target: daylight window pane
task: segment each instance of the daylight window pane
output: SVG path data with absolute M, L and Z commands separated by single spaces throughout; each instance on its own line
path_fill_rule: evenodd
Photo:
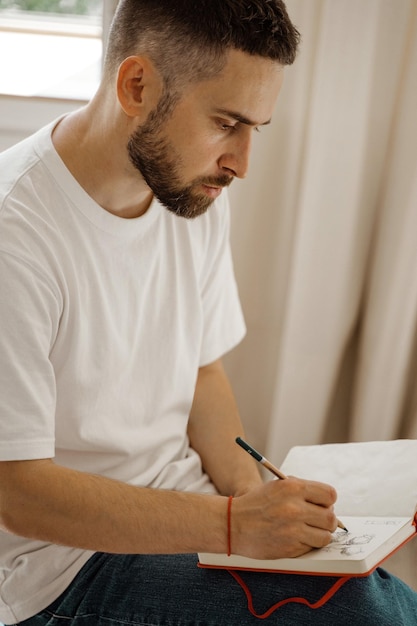
M 102 22 L 103 0 L 0 0 L 0 57 L 9 59 L 8 63 L 3 65 L 0 75 L 0 93 L 21 96 L 37 96 L 89 100 L 96 90 L 100 78 L 102 58 Z
M 16 13 L 46 13 L 60 15 L 75 15 L 100 16 L 102 11 L 102 0 L 0 0 L 0 9 Z

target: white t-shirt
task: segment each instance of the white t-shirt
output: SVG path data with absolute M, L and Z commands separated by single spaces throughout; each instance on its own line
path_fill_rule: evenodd
M 204 216 L 191 220 L 176 217 L 154 201 L 146 214 L 136 219 L 122 219 L 100 208 L 76 182 L 57 154 L 50 139 L 54 123 L 0 156 L 0 460 L 19 460 L 55 457 L 56 463 L 79 470 L 99 474 L 135 485 L 169 489 L 211 492 L 215 489 L 203 472 L 198 455 L 189 447 L 186 431 L 198 368 L 218 358 L 241 341 L 245 330 L 234 278 L 229 245 L 229 210 L 225 192 Z M 0 621 L 7 623 L 24 620 L 47 606 L 65 589 L 92 553 L 17 537 L 0 531 Z

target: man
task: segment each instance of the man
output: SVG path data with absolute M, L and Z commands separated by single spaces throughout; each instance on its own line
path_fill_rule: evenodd
M 270 121 L 283 76 L 283 66 L 293 63 L 299 37 L 280 0 L 121 0 L 112 28 L 101 87 L 86 107 L 51 124 L 1 157 L 1 275 L 0 522 L 0 619 L 7 624 L 193 624 L 239 625 L 257 623 L 246 607 L 240 588 L 228 573 L 197 569 L 196 551 L 232 552 L 263 558 L 294 556 L 327 544 L 336 526 L 333 487 L 295 479 L 262 483 L 254 462 L 233 443 L 243 429 L 220 358 L 243 337 L 244 327 L 237 297 L 228 242 L 228 207 L 224 187 L 247 172 L 252 133 Z M 416 595 L 398 580 L 380 572 L 364 581 L 349 581 L 319 612 L 294 603 L 272 614 L 268 623 L 305 624 L 408 624 L 417 611 Z M 251 574 L 245 580 L 263 607 L 289 596 L 309 596 L 316 602 L 333 583 L 328 579 Z

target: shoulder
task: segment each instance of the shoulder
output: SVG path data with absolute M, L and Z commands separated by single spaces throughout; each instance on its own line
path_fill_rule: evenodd
M 34 142 L 32 136 L 8 149 L 0 154 L 0 198 L 1 206 L 3 206 L 6 199 L 20 187 L 21 182 L 39 160 L 33 147 Z
M 11 199 L 19 199 L 31 194 L 36 190 L 39 181 L 39 170 L 38 166 L 42 167 L 42 163 L 51 145 L 51 131 L 54 124 L 49 124 L 30 136 L 1 153 L 0 154 L 0 212 L 4 207 L 6 202 Z M 38 188 L 44 185 L 39 184 Z

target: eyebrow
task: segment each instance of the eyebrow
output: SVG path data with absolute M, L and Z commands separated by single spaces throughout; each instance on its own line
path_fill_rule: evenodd
M 218 109 L 216 112 L 221 115 L 223 115 L 232 119 L 236 120 L 236 121 L 246 125 L 255 127 L 258 126 L 263 126 L 267 125 L 271 123 L 271 119 L 268 120 L 262 123 L 259 123 L 249 119 L 237 112 L 225 109 Z

